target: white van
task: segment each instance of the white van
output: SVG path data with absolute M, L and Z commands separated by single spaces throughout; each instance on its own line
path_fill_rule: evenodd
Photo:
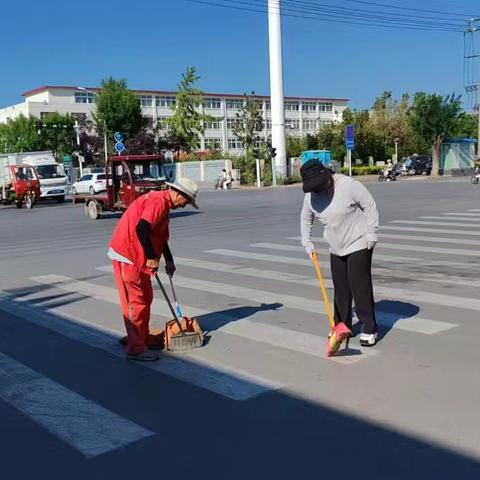
M 3 157 L 8 156 L 8 164 L 15 164 L 24 163 L 35 167 L 40 180 L 41 194 L 41 199 L 51 198 L 56 200 L 60 203 L 64 202 L 68 187 L 68 181 L 63 166 L 56 161 L 52 151 L 41 151 L 39 152 L 25 152 L 11 153 L 1 156 Z

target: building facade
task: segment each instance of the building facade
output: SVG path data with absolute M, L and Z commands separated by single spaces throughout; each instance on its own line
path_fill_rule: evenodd
M 95 108 L 96 88 L 82 89 L 69 86 L 44 86 L 21 94 L 26 100 L 22 103 L 0 109 L 0 124 L 21 115 L 41 118 L 50 113 L 70 114 L 77 118 L 92 119 L 92 114 Z M 205 93 L 201 110 L 215 119 L 205 125 L 205 131 L 201 138 L 198 146 L 200 150 L 219 150 L 235 154 L 243 151 L 243 144 L 233 135 L 233 128 L 237 119 L 237 114 L 242 107 L 244 99 L 243 95 Z M 323 123 L 342 121 L 343 111 L 347 108 L 349 100 L 344 98 L 285 97 L 285 124 L 287 134 L 301 136 L 315 133 Z M 171 107 L 175 102 L 175 92 L 148 90 L 133 90 L 140 100 L 143 115 L 148 119 L 151 125 L 160 125 L 173 114 Z M 264 131 L 259 135 L 266 140 L 271 132 L 270 98 L 265 96 L 256 96 L 255 98 L 262 112 L 264 121 Z

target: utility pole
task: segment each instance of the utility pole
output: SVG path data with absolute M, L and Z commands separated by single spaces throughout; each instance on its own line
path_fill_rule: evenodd
M 472 19 L 469 23 L 469 27 L 464 31 L 464 73 L 465 91 L 471 96 L 475 95 L 474 108 L 478 116 L 477 159 L 480 159 L 480 18 L 476 19 Z
M 272 158 L 275 163 L 273 185 L 276 185 L 276 175 L 279 174 L 285 177 L 287 173 L 286 170 L 286 150 L 285 127 L 284 99 L 283 84 L 282 48 L 281 37 L 281 19 L 280 0 L 268 0 L 269 49 L 270 71 L 270 85 L 272 125 L 272 145 L 276 150 L 276 157 Z

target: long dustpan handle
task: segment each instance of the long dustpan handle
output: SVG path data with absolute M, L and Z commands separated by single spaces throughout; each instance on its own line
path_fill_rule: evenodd
M 174 287 L 173 282 L 172 276 L 170 274 L 168 275 L 172 292 L 174 300 L 177 315 L 180 319 L 183 316 L 181 310 L 181 308 L 178 302 L 175 291 Z
M 182 332 L 182 328 L 174 308 L 173 307 L 167 293 L 160 280 L 157 273 L 154 274 L 156 275 L 154 275 L 159 287 L 163 294 L 172 314 L 172 315 L 180 330 L 180 332 Z
M 317 252 L 313 252 L 312 259 L 318 279 L 324 302 L 325 308 L 328 318 L 331 329 L 333 329 L 335 325 L 334 319 L 324 282 L 323 276 L 322 276 L 318 260 Z

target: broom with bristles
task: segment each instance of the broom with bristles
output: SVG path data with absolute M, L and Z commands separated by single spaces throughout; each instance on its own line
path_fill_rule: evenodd
M 174 319 L 166 324 L 165 335 L 166 349 L 169 351 L 183 351 L 201 347 L 203 343 L 203 335 L 197 331 L 187 331 L 187 327 L 183 328 L 174 309 L 166 291 L 163 286 L 159 278 L 157 273 L 155 273 L 155 277 L 160 289 L 162 292 L 168 305 Z M 178 332 L 173 333 L 173 330 L 170 325 L 172 323 L 176 324 Z
M 348 340 L 352 333 L 351 331 L 344 322 L 342 322 L 335 324 L 333 315 L 325 286 L 318 259 L 317 253 L 313 251 L 312 258 L 322 294 L 323 299 L 331 330 L 327 341 L 326 350 L 326 356 L 329 357 L 337 353 L 340 348 L 343 341 L 346 340 L 348 345 Z

